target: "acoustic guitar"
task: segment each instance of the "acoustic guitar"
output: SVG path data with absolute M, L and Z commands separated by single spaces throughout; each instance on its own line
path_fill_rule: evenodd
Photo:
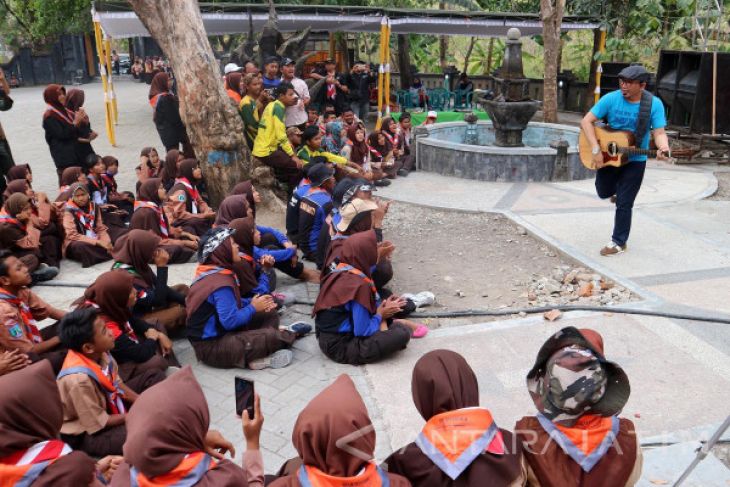
M 655 157 L 661 151 L 649 149 L 640 149 L 635 146 L 635 138 L 634 133 L 629 131 L 615 130 L 603 125 L 595 125 L 595 132 L 603 157 L 604 165 L 610 166 L 620 167 L 628 162 L 629 156 L 636 155 L 645 155 L 649 157 Z M 593 161 L 592 146 L 582 129 L 579 138 L 579 157 L 584 166 L 589 169 L 595 170 Z M 683 157 L 691 155 L 691 151 L 684 149 L 672 151 L 672 155 Z

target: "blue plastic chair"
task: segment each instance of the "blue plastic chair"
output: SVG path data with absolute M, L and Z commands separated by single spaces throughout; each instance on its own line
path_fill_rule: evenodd
M 427 92 L 429 99 L 429 107 L 434 110 L 441 111 L 445 111 L 449 109 L 451 100 L 453 93 L 445 89 L 441 88 L 429 90 Z
M 396 95 L 397 103 L 400 105 L 402 110 L 406 110 L 418 106 L 414 104 L 413 97 L 412 93 L 408 90 L 397 90 Z
M 473 90 L 462 90 L 458 89 L 454 91 L 454 109 L 473 109 Z

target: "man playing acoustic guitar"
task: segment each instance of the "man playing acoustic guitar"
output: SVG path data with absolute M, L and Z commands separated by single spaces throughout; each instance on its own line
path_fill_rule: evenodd
M 630 231 L 633 205 L 642 183 L 646 165 L 647 155 L 631 155 L 625 165 L 618 167 L 604 165 L 604 157 L 595 134 L 594 123 L 605 118 L 611 129 L 634 132 L 636 136 L 636 147 L 648 150 L 651 130 L 655 144 L 659 150 L 656 158 L 666 160 L 670 155 L 668 138 L 664 129 L 666 125 L 665 111 L 662 102 L 645 90 L 650 75 L 642 66 L 630 66 L 625 68 L 618 74 L 620 90 L 609 93 L 601 98 L 585 116 L 581 123 L 581 127 L 592 147 L 593 162 L 597 172 L 595 183 L 598 196 L 603 199 L 610 198 L 616 205 L 614 228 L 611 242 L 600 250 L 601 255 L 608 256 L 625 252 Z

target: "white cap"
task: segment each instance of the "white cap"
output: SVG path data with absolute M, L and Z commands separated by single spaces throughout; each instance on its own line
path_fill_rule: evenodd
M 437 119 L 438 116 L 436 111 L 428 111 L 427 116 L 427 118 L 432 118 Z
M 232 72 L 241 71 L 243 68 L 234 63 L 228 63 L 224 68 L 224 74 L 228 74 Z

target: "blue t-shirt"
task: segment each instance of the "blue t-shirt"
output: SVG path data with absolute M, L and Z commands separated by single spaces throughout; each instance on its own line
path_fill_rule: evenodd
M 608 124 L 612 129 L 629 131 L 634 132 L 637 127 L 640 106 L 640 102 L 633 103 L 626 101 L 620 90 L 616 90 L 602 97 L 590 111 L 599 119 L 606 119 Z M 660 99 L 654 95 L 651 108 L 649 128 L 638 147 L 644 149 L 648 149 L 652 130 L 663 128 L 667 125 L 666 120 L 664 106 Z M 648 159 L 646 155 L 633 155 L 628 158 L 632 162 L 644 162 Z
M 263 88 L 266 89 L 272 89 L 278 87 L 281 82 L 281 78 L 276 78 L 272 79 L 265 77 L 267 76 L 262 76 Z

